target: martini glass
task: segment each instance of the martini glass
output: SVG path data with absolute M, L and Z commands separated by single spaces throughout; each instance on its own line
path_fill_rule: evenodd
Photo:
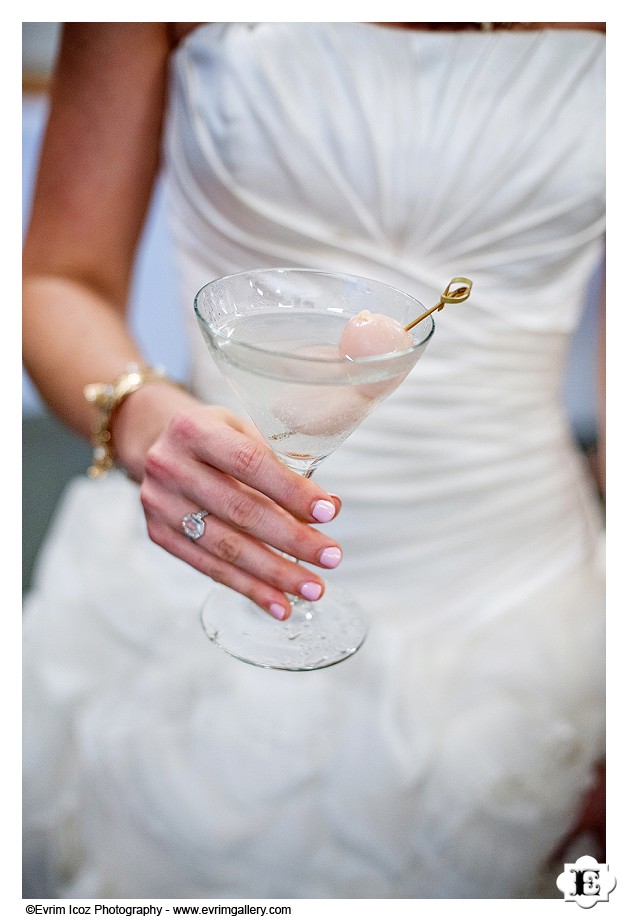
M 406 327 L 424 311 L 423 305 L 407 294 L 385 284 L 355 276 L 304 269 L 279 268 L 250 271 L 220 278 L 205 285 L 196 295 L 194 307 L 202 334 L 216 365 L 278 458 L 293 471 L 307 478 L 407 376 L 423 352 L 435 328 L 431 314 L 411 327 L 412 345 L 398 352 L 353 359 L 342 356 L 337 345 L 348 321 L 363 310 L 390 316 Z M 242 661 L 263 667 L 293 671 L 321 669 L 342 661 L 360 649 L 367 632 L 367 621 L 354 597 L 330 581 L 323 596 L 317 603 L 293 597 L 290 618 L 277 621 L 236 591 L 216 584 L 202 606 L 201 620 L 208 637 L 223 650 Z

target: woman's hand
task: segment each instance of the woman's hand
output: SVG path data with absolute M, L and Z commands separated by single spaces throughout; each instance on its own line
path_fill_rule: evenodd
M 223 407 L 203 405 L 169 385 L 153 384 L 143 387 L 124 401 L 116 418 L 113 443 L 132 476 L 141 481 L 140 495 L 151 540 L 205 574 L 245 595 L 280 620 L 290 615 L 290 605 L 285 592 L 314 601 L 323 594 L 324 584 L 318 575 L 279 555 L 276 550 L 315 565 L 333 569 L 340 561 L 342 553 L 336 543 L 310 525 L 333 519 L 341 503 L 314 483 L 286 469 L 263 441 L 257 430 Z M 186 514 L 206 510 L 204 534 L 196 541 L 183 534 L 182 519 Z M 160 415 L 169 419 L 145 453 L 141 446 L 148 436 L 140 434 L 151 429 Z M 143 420 L 153 420 L 147 428 Z M 138 459 L 143 451 L 141 469 Z

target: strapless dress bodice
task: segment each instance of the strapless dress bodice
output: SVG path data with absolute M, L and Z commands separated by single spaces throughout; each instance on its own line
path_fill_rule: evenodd
M 433 297 L 451 274 L 474 270 L 474 308 L 529 329 L 570 329 L 580 306 L 580 288 L 595 262 L 604 221 L 604 37 L 588 31 L 505 32 L 496 34 L 398 31 L 357 23 L 226 23 L 205 25 L 189 35 L 174 57 L 167 154 L 174 192 L 176 239 L 204 267 L 198 280 L 206 281 L 209 270 L 225 274 L 248 266 L 274 264 L 323 266 L 341 271 L 352 265 L 363 274 L 403 282 L 421 300 Z
M 387 281 L 432 306 L 451 277 L 463 274 L 474 280 L 471 300 L 436 314 L 436 333 L 410 377 L 318 471 L 321 483 L 344 498 L 343 516 L 329 530 L 351 550 L 339 578 L 371 585 L 372 548 L 368 522 L 375 509 L 384 577 L 376 582 L 383 593 L 415 590 L 405 573 L 419 557 L 430 574 L 427 606 L 445 613 L 441 595 L 455 558 L 461 594 L 478 607 L 488 575 L 482 549 L 488 537 L 501 550 L 492 562 L 501 589 L 549 578 L 591 554 L 599 524 L 593 493 L 574 450 L 562 403 L 562 379 L 570 334 L 578 322 L 591 274 L 599 259 L 604 218 L 604 38 L 593 32 L 567 31 L 485 33 L 401 31 L 357 23 L 224 23 L 205 25 L 189 35 L 174 57 L 166 148 L 175 238 L 181 267 L 182 302 L 192 344 L 192 385 L 203 398 L 240 408 L 212 363 L 195 322 L 191 305 L 196 290 L 211 278 L 243 269 L 273 265 L 296 265 L 350 272 Z

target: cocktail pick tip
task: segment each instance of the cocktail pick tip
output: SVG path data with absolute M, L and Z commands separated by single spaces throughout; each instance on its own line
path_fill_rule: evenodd
M 438 303 L 428 310 L 423 313 L 405 327 L 406 332 L 410 330 L 429 315 L 435 311 L 440 311 L 447 303 L 461 303 L 467 300 L 470 295 L 473 282 L 468 278 L 460 276 L 455 276 L 449 283 L 441 295 Z

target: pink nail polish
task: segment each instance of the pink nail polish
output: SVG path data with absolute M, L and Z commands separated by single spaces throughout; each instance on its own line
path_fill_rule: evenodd
M 342 558 L 342 551 L 336 547 L 330 547 L 324 549 L 319 556 L 319 563 L 324 567 L 332 569 L 338 566 Z
M 334 504 L 327 500 L 319 500 L 314 505 L 312 509 L 312 516 L 319 522 L 324 523 L 329 521 L 336 515 L 336 509 Z
M 274 617 L 279 620 L 284 620 L 286 612 L 284 607 L 278 603 L 272 603 L 269 607 L 269 611 L 272 615 Z
M 300 589 L 300 593 L 306 600 L 315 601 L 319 599 L 322 593 L 322 588 L 318 583 L 312 582 L 308 582 L 301 585 Z

